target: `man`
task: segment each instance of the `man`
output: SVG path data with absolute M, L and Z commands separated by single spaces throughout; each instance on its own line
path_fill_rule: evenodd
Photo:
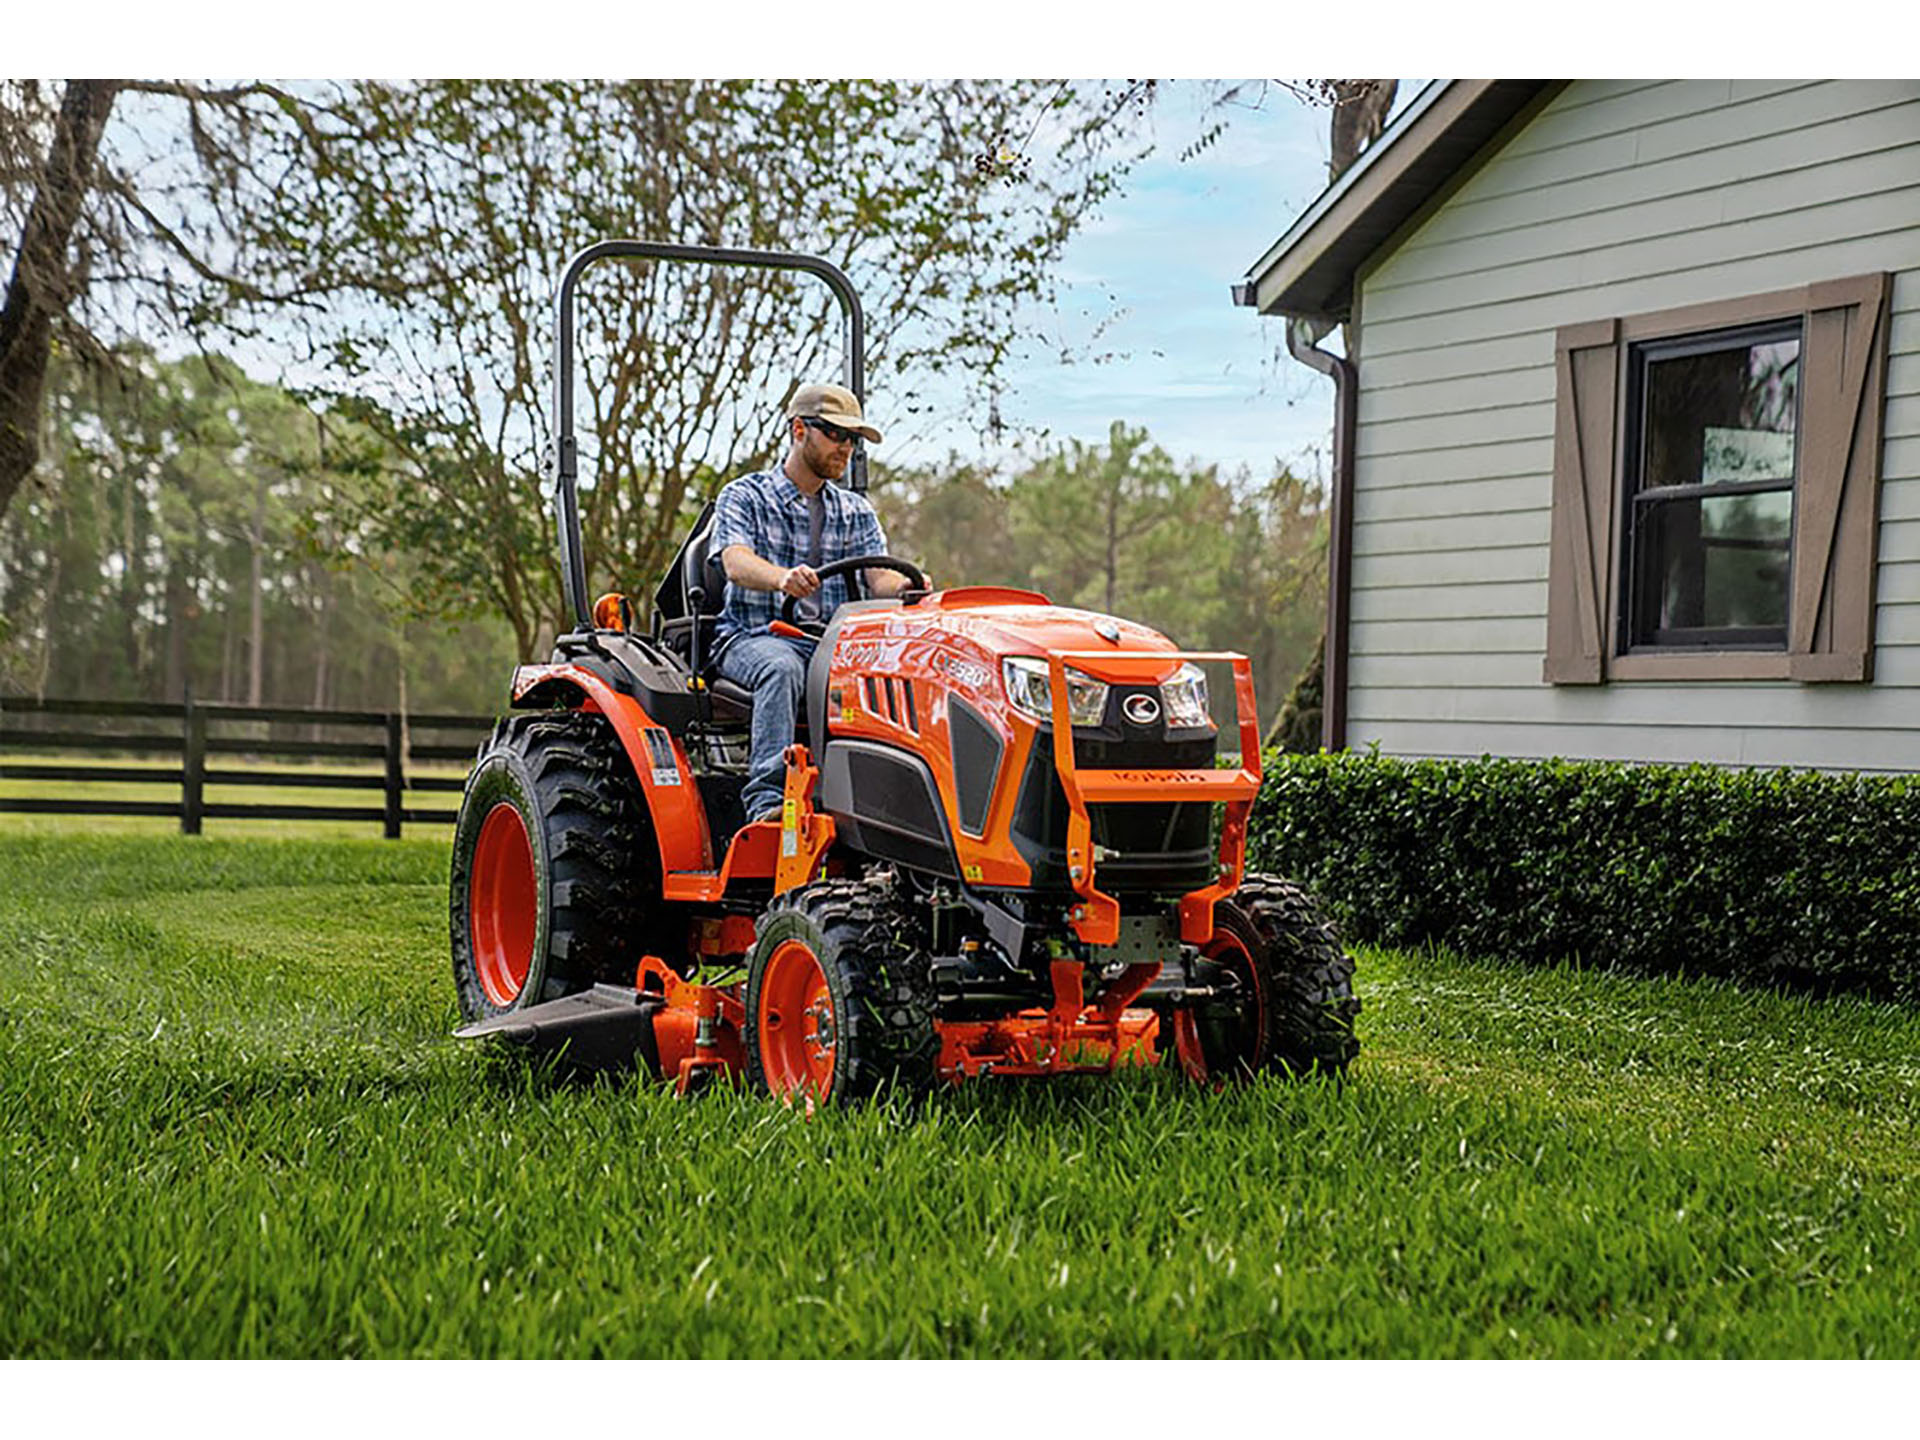
M 768 630 L 789 595 L 798 598 L 801 618 L 823 618 L 854 594 L 848 575 L 820 581 L 816 569 L 848 557 L 887 553 L 886 538 L 866 497 L 828 482 L 840 479 L 850 463 L 857 436 L 878 444 L 882 435 L 865 421 L 859 400 L 847 388 L 826 384 L 800 386 L 785 409 L 790 446 L 781 468 L 744 475 L 723 487 L 716 502 L 711 551 L 718 554 L 728 582 L 716 629 L 719 674 L 751 691 L 754 699 L 748 781 L 743 797 L 744 813 L 753 820 L 777 819 L 784 790 L 784 752 L 791 743 L 814 641 L 773 634 Z M 907 578 L 893 571 L 864 571 L 869 593 L 889 597 L 907 588 Z

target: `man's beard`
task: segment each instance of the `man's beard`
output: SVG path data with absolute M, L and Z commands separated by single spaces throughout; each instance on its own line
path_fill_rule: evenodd
M 838 480 L 843 476 L 851 457 L 851 447 L 844 448 L 813 441 L 809 447 L 808 462 L 814 473 L 830 480 Z

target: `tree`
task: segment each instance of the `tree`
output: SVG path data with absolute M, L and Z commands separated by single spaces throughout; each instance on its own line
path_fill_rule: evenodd
M 1324 628 L 1306 666 L 1301 670 L 1266 736 L 1266 743 L 1287 753 L 1314 754 L 1322 749 L 1322 725 L 1324 694 Z
M 1062 602 L 1117 614 L 1125 595 L 1150 577 L 1148 568 L 1130 562 L 1141 539 L 1182 512 L 1183 494 L 1212 479 L 1211 472 L 1199 477 L 1182 476 L 1166 453 L 1151 443 L 1148 432 L 1114 421 L 1105 447 L 1071 440 L 1016 477 L 1008 495 L 1012 530 L 1022 554 L 1031 557 L 1032 583 Z
M 119 342 L 147 333 L 200 340 L 213 333 L 244 334 L 275 308 L 333 290 L 360 288 L 362 279 L 337 267 L 305 267 L 290 288 L 274 291 L 256 281 L 249 235 L 238 218 L 276 192 L 285 176 L 260 167 L 262 159 L 307 170 L 324 168 L 323 131 L 307 101 L 280 87 L 257 82 L 217 88 L 186 81 L 68 80 L 57 91 L 46 81 L 0 81 L 0 251 L 12 256 L 0 312 L 0 518 L 4 517 L 39 456 L 48 367 L 58 354 L 110 367 Z
M 1002 480 L 954 460 L 945 467 L 885 472 L 875 497 L 893 550 L 919 561 L 944 584 L 1003 584 L 1038 590 L 1057 602 L 1138 619 L 1190 648 L 1234 650 L 1249 654 L 1267 717 L 1279 709 L 1283 678 L 1305 663 L 1320 633 L 1324 599 L 1326 522 L 1320 486 L 1281 470 L 1265 483 L 1221 475 L 1217 467 L 1182 467 L 1151 441 L 1149 434 L 1116 421 L 1105 446 L 1073 441 L 1046 448 L 1012 477 Z
M 872 498 L 893 552 L 921 562 L 935 586 L 1011 583 L 1021 570 L 1012 560 L 1005 487 L 990 467 L 950 451 L 945 461 L 934 465 L 874 465 Z
M 47 370 L 57 323 L 66 315 L 76 292 L 84 286 L 87 266 L 70 255 L 72 238 L 93 179 L 100 139 L 116 90 L 108 81 L 70 82 L 49 125 L 23 123 L 12 105 L 0 117 L 0 175 L 7 183 L 1 194 L 18 191 L 26 196 L 4 300 L 0 302 L 0 517 L 4 515 L 39 455 L 38 437 Z M 28 131 L 46 131 L 43 155 L 36 164 L 27 164 Z M 21 88 L 8 84 L 0 96 Z
M 291 160 L 313 144 L 303 132 L 284 131 L 286 183 L 251 212 L 251 230 L 273 253 L 272 286 L 295 293 L 339 273 L 370 277 L 358 304 L 306 315 L 307 356 L 326 371 L 313 393 L 380 434 L 402 464 L 350 519 L 363 542 L 420 556 L 420 610 L 445 616 L 491 610 L 509 619 L 522 655 L 533 656 L 566 617 L 539 462 L 547 442 L 552 291 L 570 255 L 614 235 L 805 251 L 846 268 L 868 303 L 868 374 L 890 417 L 912 414 L 926 378 L 948 373 L 984 389 L 1011 346 L 1015 306 L 1048 293 L 1050 267 L 1067 238 L 1117 182 L 1129 159 L 1106 122 L 1122 97 L 1043 82 L 974 83 L 644 81 L 609 85 L 490 83 L 361 84 L 327 107 L 321 127 L 328 164 L 304 171 Z M 766 463 L 779 445 L 778 407 L 797 383 L 838 372 L 840 327 L 830 294 L 814 280 L 781 273 L 655 265 L 602 268 L 580 290 L 582 520 L 590 580 L 645 590 L 668 559 L 695 507 L 729 476 Z M 1003 137 L 1045 133 L 1046 164 L 1014 165 Z
M 283 390 L 252 381 L 229 359 L 197 356 L 166 362 L 143 350 L 126 349 L 106 365 L 82 366 L 56 356 L 48 373 L 41 461 L 0 530 L 0 691 L 176 701 L 189 689 L 202 699 L 380 709 L 395 703 L 406 670 L 409 696 L 426 707 L 484 711 L 496 704 L 512 646 L 501 628 L 466 626 L 455 637 L 406 618 L 397 602 L 410 588 L 411 561 L 401 554 L 353 555 L 327 543 L 334 512 L 366 479 L 338 462 L 356 462 L 371 440 L 315 416 Z
M 1331 104 L 1330 130 L 1329 184 L 1336 182 L 1383 131 L 1397 93 L 1398 80 L 1392 79 L 1325 80 Z

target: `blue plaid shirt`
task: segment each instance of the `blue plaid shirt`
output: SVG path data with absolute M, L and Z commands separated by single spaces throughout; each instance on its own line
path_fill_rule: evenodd
M 809 562 L 810 518 L 808 499 L 782 471 L 762 471 L 743 476 L 724 486 L 717 499 L 709 554 L 718 558 L 729 545 L 742 544 L 765 560 L 784 569 Z M 885 535 L 871 504 L 862 496 L 829 481 L 821 491 L 825 504 L 819 566 L 854 556 L 888 553 Z M 787 600 L 783 593 L 750 590 L 728 582 L 715 636 L 722 643 L 741 633 L 763 633 Z M 834 607 L 853 598 L 851 575 L 828 578 L 816 596 L 821 616 L 830 616 Z

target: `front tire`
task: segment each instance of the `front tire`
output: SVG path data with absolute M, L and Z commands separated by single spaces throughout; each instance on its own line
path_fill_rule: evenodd
M 1351 990 L 1355 964 L 1313 899 L 1301 887 L 1274 875 L 1248 874 L 1233 899 L 1251 919 L 1267 949 L 1273 984 L 1270 1066 L 1298 1076 L 1343 1074 L 1360 1049 L 1355 1025 L 1361 1004 Z
M 889 1083 L 917 1095 L 933 1085 L 939 1052 L 931 971 L 910 910 L 899 900 L 890 879 L 818 881 L 779 898 L 761 917 L 750 957 L 746 997 L 748 1082 L 758 1091 L 788 1100 L 848 1105 L 864 1102 Z
M 501 721 L 479 752 L 466 786 L 454 838 L 450 894 L 452 968 L 462 1015 L 472 1022 L 581 991 L 602 980 L 631 980 L 658 901 L 658 869 L 647 807 L 631 765 L 608 720 L 589 711 L 520 714 Z
M 1352 992 L 1353 962 L 1309 896 L 1297 886 L 1275 876 L 1248 874 L 1233 897 L 1215 905 L 1216 933 L 1204 953 L 1219 969 L 1230 1001 L 1176 1016 L 1176 1050 L 1183 1068 L 1195 1079 L 1213 1082 L 1269 1071 L 1297 1077 L 1342 1075 L 1360 1048 L 1354 1026 L 1360 1005 Z

